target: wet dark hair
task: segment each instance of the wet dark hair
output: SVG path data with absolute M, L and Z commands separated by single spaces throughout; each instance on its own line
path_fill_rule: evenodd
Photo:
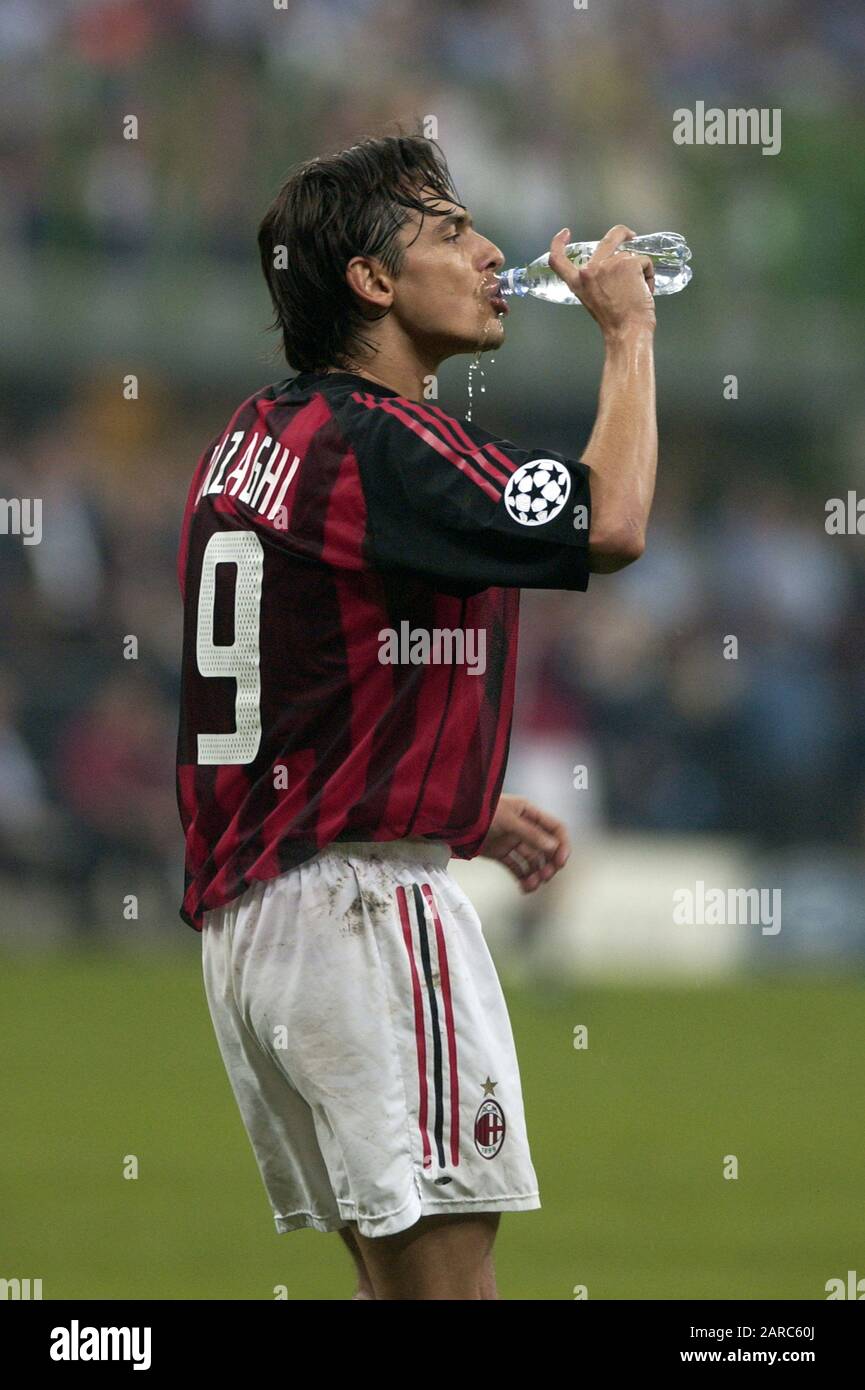
M 307 160 L 292 172 L 263 217 L 258 235 L 261 264 L 274 306 L 273 330 L 280 331 L 286 360 L 300 372 L 334 368 L 349 369 L 364 349 L 374 350 L 374 345 L 363 333 L 364 325 L 386 316 L 388 308 L 377 314 L 356 297 L 345 279 L 346 264 L 354 255 L 373 256 L 394 276 L 400 273 L 406 249 L 397 240 L 412 208 L 424 215 L 444 216 L 449 209 L 430 211 L 428 192 L 421 201 L 420 190 L 427 189 L 443 200 L 459 203 L 444 156 L 437 142 L 422 136 L 399 134 L 367 139 L 340 152 Z M 284 269 L 274 266 L 276 248 L 284 246 Z

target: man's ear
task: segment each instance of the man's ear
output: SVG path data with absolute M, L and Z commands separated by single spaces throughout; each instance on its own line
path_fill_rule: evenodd
M 346 278 L 350 287 L 361 300 L 376 308 L 387 308 L 392 304 L 394 296 L 393 281 L 387 272 L 376 258 L 357 256 L 351 259 L 346 269 Z

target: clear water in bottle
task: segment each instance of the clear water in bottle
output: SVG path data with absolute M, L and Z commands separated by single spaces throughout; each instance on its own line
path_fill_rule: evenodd
M 691 252 L 681 235 L 669 231 L 634 237 L 623 242 L 615 254 L 627 252 L 650 255 L 655 265 L 655 295 L 669 295 L 682 290 L 692 279 Z M 504 271 L 499 275 L 499 291 L 502 295 L 517 297 L 531 296 L 548 302 L 566 305 L 577 305 L 581 302 L 549 265 L 549 251 L 525 266 Z M 572 242 L 564 248 L 565 255 L 576 265 L 584 265 L 590 258 L 599 242 Z

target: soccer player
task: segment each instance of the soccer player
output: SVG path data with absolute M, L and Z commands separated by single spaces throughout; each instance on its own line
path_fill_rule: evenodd
M 448 858 L 496 858 L 531 893 L 563 868 L 570 850 L 564 826 L 535 806 L 501 792 L 511 727 L 520 588 L 586 590 L 590 574 L 616 571 L 642 554 L 656 468 L 652 262 L 614 251 L 633 230 L 614 226 L 582 271 L 566 259 L 567 227 L 551 241 L 551 263 L 602 329 L 606 349 L 596 423 L 580 460 L 545 447 L 525 448 L 449 415 L 429 399 L 433 374 L 449 356 L 501 347 L 507 306 L 495 293 L 503 253 L 472 224 L 436 142 L 401 135 L 372 139 L 297 168 L 260 223 L 259 252 L 292 375 L 243 401 L 201 456 L 189 491 L 178 561 L 185 623 L 177 791 L 186 840 L 186 889 L 180 915 L 201 934 L 204 982 L 218 1043 L 280 1233 L 303 1227 L 339 1232 L 356 1262 L 359 1298 L 497 1299 L 491 1250 L 501 1213 L 540 1207 L 508 1011 L 477 913 L 447 870 Z

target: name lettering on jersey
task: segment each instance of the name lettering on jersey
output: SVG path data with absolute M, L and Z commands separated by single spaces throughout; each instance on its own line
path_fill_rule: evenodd
M 278 516 L 287 490 L 301 462 L 300 458 L 288 447 L 266 435 L 262 438 L 257 431 L 249 435 L 242 429 L 225 436 L 215 449 L 195 502 L 196 507 L 202 497 L 220 494 L 234 497 L 272 522 Z

